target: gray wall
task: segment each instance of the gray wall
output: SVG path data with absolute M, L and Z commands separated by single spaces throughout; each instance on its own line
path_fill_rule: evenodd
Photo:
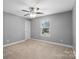
M 11 14 L 4 12 L 3 13 L 3 43 L 4 45 L 7 44 L 17 41 L 26 39 L 25 38 L 25 19 Z
M 72 11 L 67 11 L 69 12 L 65 12 L 57 14 L 46 16 L 37 18 L 30 20 L 32 21 L 31 24 L 31 37 L 34 39 L 38 39 L 43 40 L 56 42 L 65 44 L 70 45 L 72 45 L 73 40 L 72 42 L 73 38 L 72 40 Z M 44 37 L 40 35 L 40 20 L 45 20 L 46 19 L 50 20 L 51 26 L 50 31 L 51 29 L 50 35 L 52 36 L 48 37 Z
M 76 51 L 76 3 L 74 4 L 73 13 L 73 46 L 75 49 Z

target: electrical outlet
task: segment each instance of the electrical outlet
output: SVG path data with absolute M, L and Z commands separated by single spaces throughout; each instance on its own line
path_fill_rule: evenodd
M 60 42 L 63 42 L 63 40 L 60 40 Z
M 7 42 L 10 42 L 10 40 L 7 40 Z

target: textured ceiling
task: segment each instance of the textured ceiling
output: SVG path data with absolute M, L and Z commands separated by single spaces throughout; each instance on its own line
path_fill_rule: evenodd
M 72 10 L 75 0 L 3 0 L 3 11 L 14 14 L 20 16 L 24 17 L 24 14 L 27 14 L 27 11 L 26 13 L 20 10 L 24 9 L 28 10 L 28 8 L 32 6 L 35 7 L 39 7 L 41 12 L 42 12 L 45 14 L 37 15 L 37 17 L 41 16 L 45 16 L 46 15 L 58 13 L 67 11 Z M 28 18 L 27 15 L 26 17 Z

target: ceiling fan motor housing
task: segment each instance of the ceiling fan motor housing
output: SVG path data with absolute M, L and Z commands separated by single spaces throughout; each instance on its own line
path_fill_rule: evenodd
M 29 10 L 31 11 L 35 11 L 36 9 L 36 11 L 40 9 L 38 8 L 30 7 Z

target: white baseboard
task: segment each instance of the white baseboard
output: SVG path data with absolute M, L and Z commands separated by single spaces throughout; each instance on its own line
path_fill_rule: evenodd
M 53 44 L 66 47 L 73 48 L 73 46 L 65 44 L 53 42 L 42 40 L 37 39 L 33 39 L 33 40 L 40 41 L 46 43 Z
M 60 43 L 52 42 L 43 40 L 35 39 L 30 38 L 30 39 L 43 42 L 46 43 L 58 45 L 66 47 L 73 48 L 73 46 L 68 45 Z M 7 47 L 15 44 L 21 43 L 29 39 L 25 39 L 23 40 L 22 40 L 15 42 L 4 45 L 3 46 L 3 47 Z
M 15 44 L 21 43 L 29 39 L 25 39 L 23 40 L 22 40 L 11 43 L 3 45 L 3 47 L 7 47 Z

